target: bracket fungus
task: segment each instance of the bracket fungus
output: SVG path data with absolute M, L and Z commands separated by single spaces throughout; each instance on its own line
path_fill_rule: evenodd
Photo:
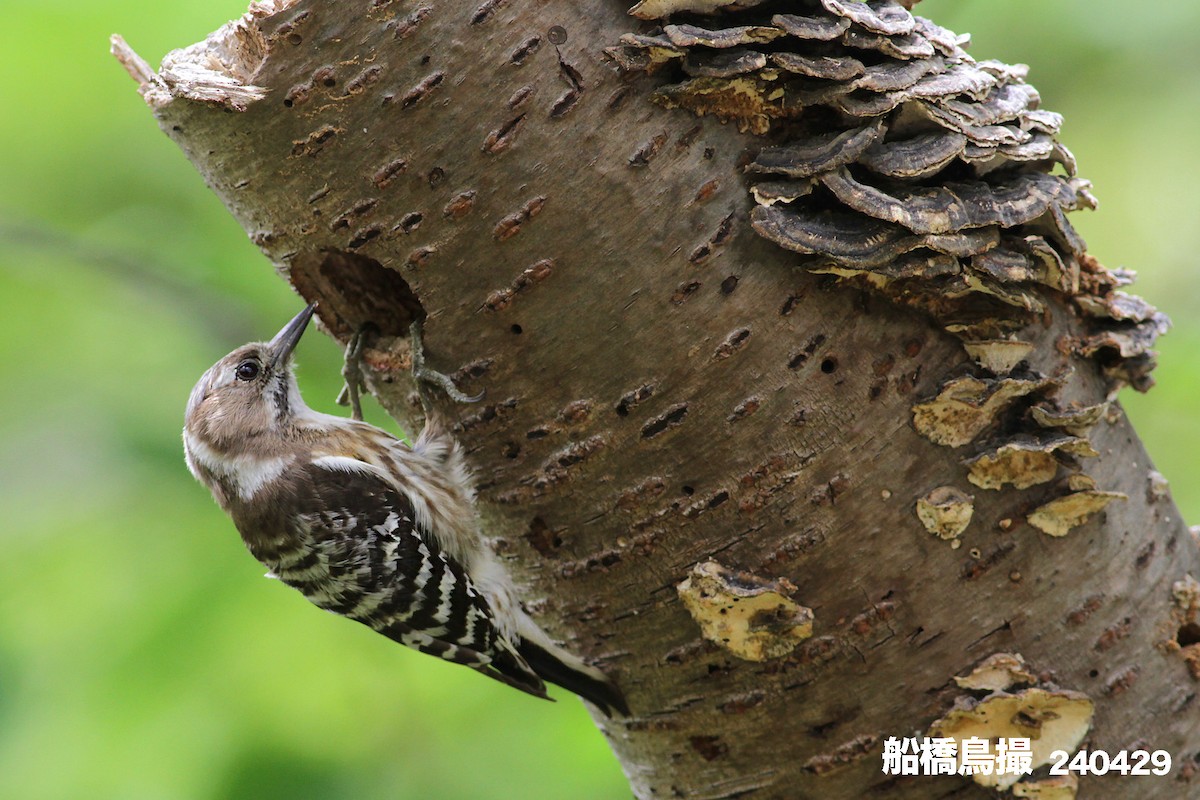
M 1105 417 L 1109 409 L 1109 403 L 1105 402 L 1096 405 L 1063 409 L 1055 409 L 1040 405 L 1034 406 L 1029 410 L 1033 419 L 1041 428 L 1060 428 L 1071 434 L 1078 436 L 1083 435 Z
M 1007 378 L 996 380 L 965 376 L 952 379 L 943 385 L 936 397 L 913 407 L 913 423 L 918 433 L 937 444 L 952 447 L 961 447 L 971 442 L 994 423 L 999 414 L 1016 399 L 1052 386 L 1054 382 L 1043 378 Z
M 958 687 L 974 691 L 987 691 L 991 692 L 1008 690 L 1016 685 L 1031 685 L 1037 682 L 1036 678 L 1026 667 L 1024 658 L 1020 654 L 1002 653 L 995 653 L 979 664 L 965 677 L 953 677 Z
M 1050 763 L 1052 753 L 1057 750 L 1074 752 L 1090 729 L 1094 712 L 1094 703 L 1084 694 L 1068 690 L 1053 691 L 1035 687 L 1012 693 L 997 691 L 981 700 L 961 698 L 957 707 L 931 725 L 928 736 L 952 737 L 958 741 L 971 737 L 989 740 L 994 755 L 996 740 L 1000 738 L 1027 738 L 1031 740 L 1031 767 L 1035 769 Z M 979 785 L 1003 790 L 1015 784 L 1020 776 L 1012 773 L 996 774 L 975 773 L 972 777 Z
M 813 635 L 814 612 L 790 599 L 797 588 L 784 579 L 773 581 L 730 569 L 711 560 L 695 565 L 686 579 L 677 585 L 677 591 L 685 606 L 700 627 L 704 638 L 719 645 L 741 659 L 752 661 L 763 661 L 788 655 L 799 643 Z
M 916 501 L 915 512 L 919 520 L 930 533 L 944 540 L 950 541 L 953 547 L 957 548 L 960 544 L 959 537 L 969 525 L 974 511 L 973 498 L 955 487 L 943 486 L 934 489 Z
M 757 135 L 772 134 L 746 167 L 752 230 L 797 255 L 798 266 L 879 292 L 899 305 L 925 313 L 962 344 L 981 374 L 950 379 L 936 398 L 913 407 L 916 430 L 938 445 L 963 448 L 989 429 L 1016 399 L 1059 384 L 1022 370 L 1051 321 L 1069 316 L 1062 356 L 1090 362 L 1114 390 L 1127 383 L 1142 392 L 1151 387 L 1155 340 L 1170 322 L 1151 305 L 1121 290 L 1133 277 L 1124 270 L 1108 271 L 1086 252 L 1086 245 L 1068 219 L 1068 212 L 1097 207 L 1088 182 L 1076 176 L 1075 158 L 1057 139 L 1063 117 L 1041 107 L 1041 95 L 1026 81 L 1028 67 L 972 58 L 966 51 L 969 40 L 909 12 L 914 3 L 891 0 L 804 0 L 782 15 L 758 0 L 642 0 L 632 14 L 663 22 L 662 34 L 625 37 L 607 52 L 622 69 L 652 72 L 663 82 L 654 99 L 666 106 L 714 116 Z M 1038 438 L 1057 443 L 1039 451 L 1014 443 L 974 455 L 973 482 L 1021 488 L 1051 480 L 1058 456 L 1086 454 L 1087 444 Z M 1042 406 L 1020 419 L 1031 436 L 1044 426 L 1078 436 L 1095 421 L 1092 409 L 1057 411 Z M 1038 518 L 1057 531 L 1075 509 L 1100 507 L 1113 498 L 1093 492 L 1049 506 Z M 980 474 L 998 459 L 1006 462 L 992 478 Z M 1070 315 L 1055 314 L 1070 302 Z
M 1118 492 L 1103 491 L 1090 487 L 1085 487 L 1054 499 L 1040 506 L 1028 514 L 1027 519 L 1030 524 L 1050 536 L 1061 537 L 1066 535 L 1074 528 L 1084 523 L 1093 514 L 1104 509 L 1108 504 L 1115 500 L 1127 500 L 1129 496 Z
M 994 448 L 964 461 L 969 470 L 968 477 L 971 483 L 981 488 L 998 490 L 1007 484 L 1022 489 L 1051 481 L 1056 477 L 1060 464 L 1060 458 L 1068 456 L 1094 457 L 1099 455 L 1087 439 L 1064 435 L 1058 435 L 1042 439 L 1026 436 L 1017 437 Z
M 1078 788 L 1078 777 L 1073 773 L 1068 773 L 1064 775 L 1053 776 L 1038 780 L 1022 780 L 1011 787 L 1012 794 L 1016 797 L 1027 798 L 1031 800 L 1075 800 Z
M 1029 342 L 1013 339 L 983 339 L 964 343 L 964 350 L 981 366 L 996 375 L 1008 374 L 1033 351 L 1034 345 Z

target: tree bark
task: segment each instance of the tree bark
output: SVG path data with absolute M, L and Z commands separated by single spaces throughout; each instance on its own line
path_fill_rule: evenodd
M 159 120 L 277 269 L 318 311 L 321 328 L 342 342 L 365 321 L 379 329 L 367 352 L 369 388 L 402 424 L 415 424 L 405 336 L 411 319 L 423 317 L 429 363 L 486 398 L 477 405 L 442 404 L 474 466 L 485 527 L 528 590 L 529 608 L 551 633 L 613 674 L 629 699 L 631 719 L 597 719 L 639 797 L 904 798 L 992 796 L 963 776 L 893 778 L 880 772 L 884 739 L 941 730 L 952 709 L 1011 694 L 1032 705 L 1049 696 L 1095 707 L 1079 732 L 1087 749 L 1167 749 L 1176 764 L 1169 778 L 1084 777 L 1080 797 L 1182 797 L 1200 755 L 1196 698 L 1198 549 L 1111 393 L 1115 363 L 1064 344 L 1095 333 L 1071 291 L 1038 290 L 1044 311 L 1022 329 L 1025 365 L 990 369 L 967 353 L 945 309 L 865 280 L 812 273 L 762 232 L 745 171 L 764 145 L 786 142 L 788 134 L 701 117 L 648 101 L 670 70 L 619 69 L 611 52 L 626 32 L 661 35 L 628 16 L 628 3 L 495 0 L 480 3 L 274 1 L 151 70 L 118 41 L 116 48 Z M 709 581 L 746 602 L 766 596 L 781 619 L 729 615 L 760 650 L 701 631 L 707 597 L 681 602 L 679 585 L 711 559 Z M 993 654 L 1021 655 L 1028 673 L 1000 696 L 954 682 Z M 1030 433 L 1036 442 L 1016 478 L 1037 466 L 1052 478 L 1021 489 L 979 487 Z M 1044 420 L 1096 406 L 1099 422 L 1068 420 L 1069 446 L 1034 425 L 1035 406 Z M 1097 511 L 1081 524 L 1052 502 L 1065 496 Z M 804 638 L 801 605 L 813 612 L 812 638 Z M 946 517 L 972 508 L 965 531 Z

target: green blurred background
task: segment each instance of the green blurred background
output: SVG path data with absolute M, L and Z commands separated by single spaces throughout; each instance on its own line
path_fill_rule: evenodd
M 171 48 L 190 44 L 244 10 L 244 0 L 151 3 L 146 0 L 0 0 L 0 354 L 0 510 L 0 798 L 436 798 L 627 798 L 624 778 L 581 705 L 568 695 L 548 705 L 393 645 L 363 628 L 311 610 L 300 597 L 265 579 L 209 496 L 185 471 L 178 442 L 182 409 L 193 382 L 220 354 L 247 339 L 269 335 L 298 309 L 298 302 L 156 124 L 129 79 L 107 52 L 109 33 L 119 32 L 153 65 Z M 949 28 L 974 32 L 973 55 L 1028 63 L 1047 107 L 1066 114 L 1064 137 L 1103 203 L 1099 212 L 1075 215 L 1077 224 L 1102 262 L 1140 271 L 1137 290 L 1171 314 L 1177 326 L 1161 345 L 1160 386 L 1145 397 L 1124 393 L 1125 402 L 1188 519 L 1199 520 L 1200 414 L 1193 399 L 1200 390 L 1200 296 L 1193 259 L 1200 250 L 1200 4 L 1170 0 L 1101 4 L 1086 0 L 926 0 L 918 10 Z M 312 336 L 301 348 L 300 381 L 311 404 L 332 412 L 341 355 L 329 340 Z

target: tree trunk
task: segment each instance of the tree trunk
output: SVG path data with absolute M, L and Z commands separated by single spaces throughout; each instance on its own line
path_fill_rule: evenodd
M 380 330 L 367 351 L 370 389 L 402 424 L 414 421 L 405 336 L 411 319 L 424 317 L 428 362 L 486 398 L 475 406 L 442 402 L 478 474 L 480 512 L 546 629 L 610 672 L 627 694 L 633 717 L 598 720 L 639 797 L 911 798 L 992 796 L 968 778 L 885 776 L 880 756 L 887 738 L 955 734 L 966 720 L 980 736 L 1032 736 L 1064 748 L 1169 750 L 1175 762 L 1170 777 L 1084 777 L 1080 797 L 1182 797 L 1197 761 L 1198 549 L 1111 392 L 1120 381 L 1147 385 L 1148 348 L 1164 320 L 1115 291 L 1119 281 L 1083 253 L 1061 211 L 1088 200 L 1084 186 L 1050 172 L 1070 154 L 985 147 L 987 118 L 962 131 L 957 161 L 879 183 L 899 204 L 879 199 L 846 149 L 872 161 L 928 96 L 877 94 L 896 106 L 862 114 L 845 106 L 872 87 L 814 95 L 885 64 L 926 74 L 967 75 L 953 39 L 931 26 L 909 33 L 899 4 L 747 2 L 739 16 L 673 18 L 717 29 L 749 23 L 788 32 L 801 57 L 845 55 L 835 45 L 872 53 L 841 77 L 789 59 L 778 33 L 727 34 L 729 41 L 632 19 L 627 3 L 521 0 L 451 3 L 272 0 L 152 71 L 116 39 L 115 47 L 160 121 L 282 275 L 318 309 L 321 327 L 342 342 L 364 321 Z M 1024 77 L 1012 71 L 988 85 L 944 90 L 981 108 Z M 978 161 L 1031 184 L 989 184 L 987 201 L 972 206 L 963 182 L 988 176 Z M 1055 126 L 1032 99 L 1020 109 L 1031 142 Z M 638 11 L 651 17 L 720 3 L 645 0 Z M 782 5 L 834 31 L 828 40 L 794 19 L 770 21 Z M 1001 680 L 954 681 L 995 655 Z M 946 167 L 956 198 L 923 195 Z M 932 54 L 903 52 L 912 42 L 934 42 Z

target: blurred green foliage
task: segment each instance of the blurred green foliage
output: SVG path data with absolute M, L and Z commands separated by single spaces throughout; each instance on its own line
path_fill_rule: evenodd
M 0 453 L 0 797 L 189 800 L 260 798 L 620 798 L 629 793 L 603 739 L 574 698 L 548 705 L 393 645 L 364 628 L 311 610 L 302 598 L 263 578 L 229 523 L 183 467 L 179 441 L 182 409 L 193 382 L 216 358 L 241 341 L 271 334 L 299 304 L 170 141 L 159 132 L 131 82 L 107 52 L 107 35 L 118 30 L 152 64 L 168 49 L 192 43 L 245 9 L 242 0 L 154 3 L 137 0 L 1 0 L 0 50 L 6 55 L 0 89 Z M 1187 516 L 1197 518 L 1200 368 L 1189 345 L 1200 342 L 1200 295 L 1190 262 L 1200 250 L 1197 130 L 1200 125 L 1200 5 L 1164 0 L 1102 5 L 1082 0 L 927 0 L 918 10 L 953 30 L 973 32 L 975 57 L 1027 62 L 1048 107 L 1066 114 L 1065 138 L 1104 204 L 1099 212 L 1075 216 L 1094 253 L 1108 265 L 1140 269 L 1139 291 L 1173 315 L 1177 329 L 1162 342 L 1158 389 L 1124 400 Z M 312 405 L 333 412 L 340 355 L 329 340 L 311 336 L 302 346 L 300 380 Z

